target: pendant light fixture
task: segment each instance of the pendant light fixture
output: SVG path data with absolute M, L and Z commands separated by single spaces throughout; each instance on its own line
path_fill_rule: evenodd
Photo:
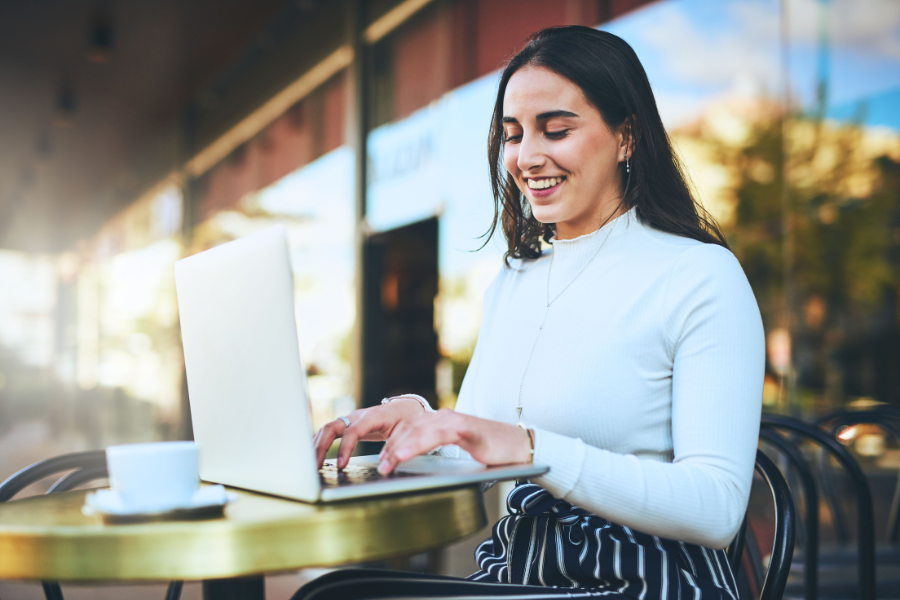
M 38 133 L 36 140 L 35 150 L 37 165 L 40 166 L 44 166 L 49 163 L 53 153 L 53 146 L 52 139 L 48 131 L 43 130 Z
M 56 124 L 63 127 L 67 127 L 73 124 L 75 115 L 77 108 L 77 97 L 73 82 L 67 78 L 62 80 L 56 99 L 56 116 L 55 120 Z
M 114 48 L 114 31 L 108 9 L 101 5 L 93 14 L 89 26 L 87 52 L 87 59 L 94 63 L 106 63 L 111 60 Z

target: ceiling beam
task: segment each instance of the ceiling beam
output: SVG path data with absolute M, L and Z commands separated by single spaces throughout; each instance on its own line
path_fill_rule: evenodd
M 434 0 L 405 0 L 377 19 L 366 28 L 363 35 L 366 42 L 372 44 L 382 39 L 408 20 L 421 9 L 430 4 Z
M 286 112 L 290 108 L 332 77 L 350 65 L 353 58 L 353 50 L 348 44 L 340 47 L 301 76 L 245 117 L 189 160 L 184 167 L 185 172 L 192 177 L 198 177 L 214 166 L 243 144 L 251 139 Z

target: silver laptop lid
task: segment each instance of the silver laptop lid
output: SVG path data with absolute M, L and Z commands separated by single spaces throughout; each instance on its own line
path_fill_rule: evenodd
M 276 226 L 178 261 L 174 267 L 194 436 L 201 448 L 200 476 L 203 480 L 311 501 L 317 500 L 320 493 L 319 476 L 315 467 L 305 375 L 300 359 L 293 299 L 293 286 L 286 232 L 283 226 Z

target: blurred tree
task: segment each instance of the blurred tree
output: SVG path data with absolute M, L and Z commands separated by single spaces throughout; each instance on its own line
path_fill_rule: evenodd
M 759 105 L 743 123 L 742 135 L 722 135 L 721 128 L 702 121 L 678 133 L 703 146 L 708 162 L 726 167 L 729 183 L 722 194 L 733 204 L 730 216 L 722 221 L 732 248 L 742 264 L 757 297 L 767 330 L 787 326 L 792 333 L 793 358 L 798 386 L 824 394 L 830 405 L 842 403 L 850 396 L 871 396 L 882 401 L 900 402 L 900 334 L 898 330 L 898 293 L 900 289 L 900 136 L 893 132 L 867 129 L 856 123 L 838 123 L 792 114 L 786 123 L 776 107 Z M 790 261 L 789 296 L 785 292 L 785 264 Z M 792 235 L 792 248 L 785 253 L 786 229 Z M 790 207 L 785 220 L 784 206 Z

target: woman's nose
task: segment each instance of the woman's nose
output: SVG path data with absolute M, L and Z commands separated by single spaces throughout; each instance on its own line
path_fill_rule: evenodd
M 520 171 L 525 172 L 541 167 L 546 160 L 540 138 L 539 136 L 533 135 L 523 134 L 518 150 L 518 155 L 517 166 Z

